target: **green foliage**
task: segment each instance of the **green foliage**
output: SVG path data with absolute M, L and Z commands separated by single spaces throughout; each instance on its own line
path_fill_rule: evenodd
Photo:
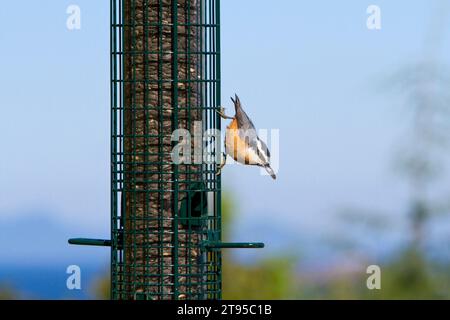
M 382 289 L 377 293 L 371 295 L 367 295 L 367 298 L 396 299 L 442 299 L 446 297 L 439 292 L 439 284 L 434 276 L 438 274 L 429 264 L 418 251 L 409 249 L 404 252 L 395 260 L 382 269 Z M 450 296 L 447 294 L 447 298 Z
M 286 254 L 268 258 L 258 262 L 249 265 L 245 264 L 241 264 L 235 261 L 229 251 L 224 251 L 223 256 L 223 299 L 292 299 L 295 291 L 295 259 Z M 229 237 L 229 231 L 232 227 L 236 206 L 231 194 L 224 194 L 222 198 L 222 209 L 223 237 L 225 241 L 232 241 Z
M 236 204 L 231 194 L 224 192 L 222 194 L 222 217 L 221 215 L 222 223 L 222 237 L 224 241 L 228 241 L 230 228 L 232 225 L 232 221 L 234 217 L 234 213 L 236 212 Z
M 243 264 L 235 260 L 231 251 L 224 251 L 223 260 L 223 299 L 377 299 L 450 299 L 450 279 L 448 265 L 434 266 L 424 256 L 422 252 L 413 245 L 398 252 L 396 256 L 389 260 L 378 264 L 381 268 L 381 290 L 369 290 L 366 285 L 367 276 L 365 262 L 361 264 L 361 269 L 351 271 L 339 270 L 339 264 L 335 265 L 335 269 L 330 271 L 317 274 L 313 277 L 308 273 L 300 275 L 296 268 L 298 261 L 297 257 L 288 253 L 281 253 L 250 264 Z M 235 217 L 236 207 L 232 197 L 228 194 L 224 194 L 222 204 L 224 240 L 231 241 L 229 234 Z M 109 276 L 97 279 L 91 288 L 92 295 L 98 299 L 109 299 Z
M 449 279 L 448 273 L 433 266 L 417 251 L 411 249 L 407 249 L 402 252 L 394 259 L 386 263 L 380 265 L 381 271 L 381 290 L 375 289 L 369 290 L 366 285 L 367 276 L 363 267 L 357 272 L 337 275 L 333 277 L 329 277 L 326 281 L 306 282 L 302 288 L 303 293 L 298 293 L 298 297 L 304 298 L 323 299 L 382 299 L 386 300 L 393 299 L 450 299 L 449 287 L 441 284 L 449 283 Z
M 233 261 L 230 256 L 226 256 L 223 268 L 223 299 L 292 299 L 296 288 L 296 278 L 294 270 L 294 261 L 285 256 L 273 257 L 251 265 L 242 265 Z
M 90 289 L 91 295 L 94 299 L 101 300 L 109 300 L 110 298 L 110 277 L 108 272 L 108 275 L 103 277 L 99 277 L 95 280 L 93 282 Z
M 4 285 L 0 284 L 0 300 L 12 300 L 19 299 L 20 297 L 20 296 L 19 292 L 18 292 L 10 286 L 8 285 Z

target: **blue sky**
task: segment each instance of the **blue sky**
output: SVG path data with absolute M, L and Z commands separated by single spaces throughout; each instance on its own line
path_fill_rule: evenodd
M 379 86 L 401 67 L 422 60 L 434 19 L 432 15 L 440 1 L 421 0 L 411 1 L 313 1 L 223 0 L 222 5 L 222 104 L 231 107 L 228 97 L 238 92 L 245 108 L 258 128 L 280 128 L 280 170 L 276 181 L 260 175 L 256 168 L 229 166 L 223 170 L 224 188 L 232 191 L 238 202 L 238 220 L 248 227 L 255 219 L 286 228 L 291 235 L 301 232 L 323 234 L 335 225 L 333 216 L 339 207 L 353 205 L 380 209 L 401 215 L 408 197 L 407 190 L 391 169 L 393 152 L 408 123 L 401 97 L 382 91 Z M 108 236 L 109 227 L 109 1 L 74 0 L 68 1 L 44 0 L 24 3 L 4 2 L 0 11 L 0 85 L 1 89 L 0 146 L 0 223 L 4 224 L 27 215 L 37 215 L 54 221 L 71 230 L 79 230 L 79 235 Z M 82 16 L 82 30 L 66 30 L 66 8 L 71 4 L 79 4 Z M 371 3 L 381 7 L 382 30 L 372 32 L 366 28 L 367 8 Z M 436 59 L 450 65 L 450 32 L 442 32 L 442 44 L 436 52 Z M 255 232 L 243 240 L 266 240 L 282 234 L 266 235 Z M 450 23 L 448 18 L 443 28 L 449 30 Z

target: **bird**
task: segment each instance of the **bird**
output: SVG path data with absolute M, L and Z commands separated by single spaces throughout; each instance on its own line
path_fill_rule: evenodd
M 235 110 L 235 117 L 227 116 L 223 107 L 219 107 L 218 114 L 224 119 L 231 119 L 232 121 L 227 127 L 225 135 L 225 151 L 222 155 L 222 161 L 219 166 L 217 173 L 219 175 L 226 162 L 227 154 L 239 163 L 246 165 L 252 165 L 262 167 L 268 172 L 271 177 L 275 180 L 276 176 L 270 165 L 270 152 L 266 144 L 258 136 L 254 124 L 245 112 L 239 98 L 236 93 L 235 96 L 230 98 L 234 104 Z

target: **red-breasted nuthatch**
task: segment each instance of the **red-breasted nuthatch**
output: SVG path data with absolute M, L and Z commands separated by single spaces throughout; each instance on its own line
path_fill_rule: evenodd
M 219 165 L 218 174 L 220 174 L 221 170 L 225 164 L 227 154 L 240 163 L 246 165 L 254 165 L 262 167 L 270 174 L 273 179 L 276 179 L 276 176 L 270 165 L 270 153 L 266 145 L 258 136 L 255 128 L 252 122 L 243 109 L 239 97 L 235 94 L 235 99 L 231 98 L 235 107 L 235 116 L 233 117 L 226 116 L 224 113 L 224 109 L 222 107 L 218 112 L 221 117 L 225 119 L 233 119 L 227 127 L 225 135 L 225 153 L 223 153 L 223 159 L 221 164 Z

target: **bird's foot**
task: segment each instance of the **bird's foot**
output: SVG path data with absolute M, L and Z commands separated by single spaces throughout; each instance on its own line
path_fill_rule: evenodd
M 216 111 L 222 118 L 227 119 L 233 119 L 233 117 L 227 116 L 225 113 L 225 109 L 224 107 L 220 107 L 218 111 L 217 109 Z
M 217 176 L 221 175 L 222 168 L 225 166 L 225 163 L 221 163 L 223 164 L 220 164 L 217 170 L 216 175 Z
M 221 173 L 222 168 L 224 167 L 226 163 L 227 157 L 225 153 L 222 153 L 222 157 L 220 165 L 218 167 L 216 174 L 216 176 L 219 176 Z

